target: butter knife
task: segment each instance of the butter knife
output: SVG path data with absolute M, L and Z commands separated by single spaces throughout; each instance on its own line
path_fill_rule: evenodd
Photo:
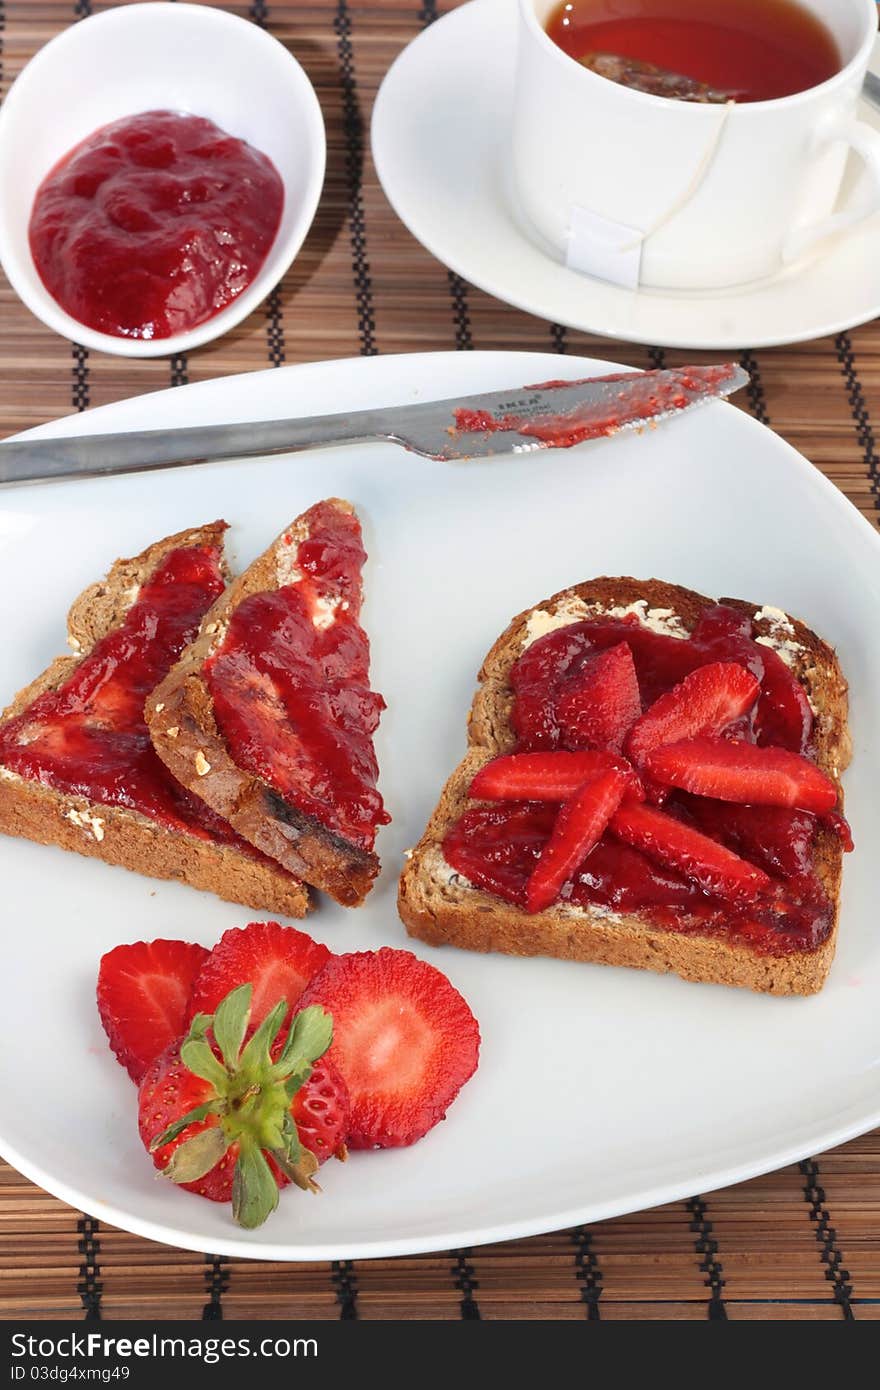
M 0 483 L 115 474 L 203 462 L 291 453 L 317 447 L 384 439 L 430 459 L 451 461 L 559 447 L 660 423 L 713 399 L 726 397 L 748 383 L 748 374 L 734 364 L 613 375 L 572 382 L 557 381 L 437 401 L 370 410 L 293 419 L 63 437 L 13 440 L 0 444 Z

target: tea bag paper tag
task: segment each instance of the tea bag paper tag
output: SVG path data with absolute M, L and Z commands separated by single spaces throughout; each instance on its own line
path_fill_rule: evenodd
M 639 229 L 614 221 L 583 207 L 573 206 L 571 210 L 570 233 L 567 250 L 566 265 L 573 270 L 600 278 L 627 288 L 636 289 L 639 284 L 644 233 Z

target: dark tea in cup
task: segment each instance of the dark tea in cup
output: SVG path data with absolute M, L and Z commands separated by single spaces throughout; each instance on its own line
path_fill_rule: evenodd
M 754 102 L 786 97 L 821 84 L 840 70 L 842 62 L 836 40 L 822 20 L 797 0 L 562 0 L 547 20 L 546 33 L 564 52 L 606 78 L 652 94 L 688 101 L 721 102 L 731 100 Z

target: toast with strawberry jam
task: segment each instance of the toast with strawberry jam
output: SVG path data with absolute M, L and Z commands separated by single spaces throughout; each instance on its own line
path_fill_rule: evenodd
M 143 713 L 145 697 L 168 671 L 198 629 L 202 616 L 224 590 L 223 521 L 166 537 L 132 559 L 117 560 L 105 579 L 87 588 L 74 603 L 68 617 L 69 644 L 75 654 L 59 658 L 15 698 L 0 720 L 0 831 L 70 850 L 161 879 L 175 879 L 247 906 L 301 918 L 308 909 L 308 896 L 301 882 L 252 848 L 231 826 L 175 782 L 153 750 Z
M 823 985 L 835 950 L 843 852 L 852 845 L 842 811 L 840 775 L 850 760 L 846 683 L 834 651 L 804 625 L 779 610 L 730 599 L 714 600 L 657 579 L 601 578 L 562 592 L 516 617 L 486 657 L 470 716 L 468 754 L 446 784 L 435 813 L 400 877 L 399 910 L 409 933 L 430 943 L 635 967 L 778 994 L 811 994 Z
M 369 643 L 359 621 L 362 598 L 361 572 L 365 557 L 358 520 L 350 503 L 330 498 L 305 511 L 228 589 L 203 619 L 198 635 L 147 702 L 146 715 L 154 746 L 174 777 L 264 854 L 349 907 L 361 903 L 380 867 L 373 847 L 378 826 L 388 821 L 376 784 L 378 769 L 372 740 L 385 701 L 369 687 Z

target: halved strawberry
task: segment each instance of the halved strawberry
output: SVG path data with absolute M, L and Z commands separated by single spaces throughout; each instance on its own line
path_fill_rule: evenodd
M 695 794 L 735 803 L 785 807 L 823 815 L 837 807 L 838 794 L 833 782 L 812 762 L 798 754 L 776 747 L 757 747 L 748 743 L 723 739 L 695 738 L 656 749 L 647 756 L 646 766 L 653 779 Z
M 386 949 L 333 956 L 299 1001 L 304 1008 L 318 1003 L 333 1014 L 333 1043 L 328 1055 L 346 1080 L 351 1100 L 349 1143 L 353 1148 L 394 1147 L 413 1144 L 445 1116 L 446 1110 L 477 1067 L 480 1037 L 477 1023 L 465 1000 L 440 971 L 405 950 Z
M 556 802 L 568 801 L 585 783 L 609 771 L 616 771 L 629 778 L 629 795 L 643 796 L 637 775 L 624 758 L 596 750 L 579 752 L 544 752 L 503 755 L 486 764 L 473 779 L 469 792 L 470 798 L 488 800 L 530 800 Z
M 610 830 L 626 843 L 640 850 L 649 857 L 681 871 L 710 893 L 729 899 L 754 899 L 771 888 L 771 880 L 761 869 L 736 855 L 715 841 L 657 809 L 646 805 L 628 802 L 616 811 L 610 822 Z
M 256 1026 L 283 998 L 290 1009 L 296 1004 L 307 985 L 330 958 L 332 952 L 306 934 L 273 921 L 252 923 L 243 928 L 229 930 L 221 937 L 200 969 L 193 984 L 186 1019 L 187 1023 L 198 1013 L 213 1013 L 223 998 L 235 987 L 247 983 L 252 984 L 251 1025 Z
M 185 1031 L 188 1002 L 193 982 L 208 953 L 201 945 L 176 940 L 158 940 L 119 945 L 101 958 L 97 984 L 98 1011 L 113 1052 L 135 1082 L 139 1082 L 150 1063 Z
M 639 686 L 631 649 L 624 641 L 615 646 L 599 652 L 584 663 L 577 672 L 565 679 L 557 691 L 555 709 L 564 747 L 571 750 L 590 748 L 620 752 L 625 736 L 641 712 Z
M 280 1002 L 255 1030 L 250 1024 L 250 984 L 232 989 L 213 1015 L 196 1015 L 186 1036 L 178 1039 L 150 1064 L 140 1085 L 138 1122 L 141 1138 L 155 1165 L 173 1182 L 213 1201 L 232 1201 L 234 1219 L 248 1230 L 260 1225 L 277 1206 L 279 1189 L 291 1182 L 306 1190 L 318 1191 L 313 1176 L 321 1162 L 337 1151 L 343 1156 L 348 1121 L 348 1097 L 344 1081 L 325 1055 L 332 1035 L 332 1019 L 319 1008 L 297 1012 L 287 1026 L 288 1006 Z
M 671 690 L 658 698 L 633 726 L 626 743 L 626 753 L 639 767 L 651 750 L 660 746 L 702 734 L 717 734 L 750 709 L 759 693 L 759 684 L 755 677 L 740 664 L 725 662 L 717 662 L 697 668 Z
M 530 878 L 527 889 L 527 911 L 532 914 L 542 911 L 555 901 L 563 885 L 573 874 L 598 842 L 628 789 L 630 779 L 620 772 L 611 769 L 585 785 L 562 807 L 552 833 Z

